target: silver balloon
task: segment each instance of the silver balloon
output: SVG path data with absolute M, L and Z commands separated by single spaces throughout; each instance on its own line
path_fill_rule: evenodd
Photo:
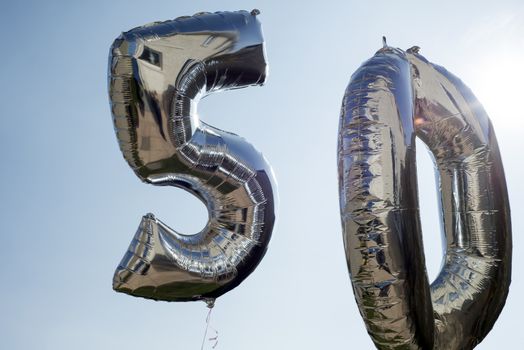
M 136 234 L 114 275 L 113 288 L 117 291 L 151 299 L 171 301 L 205 300 L 209 302 L 237 286 L 254 270 L 265 254 L 275 221 L 275 180 L 270 166 L 261 154 L 243 138 L 211 126 L 199 120 L 196 110 L 199 100 L 211 92 L 264 84 L 267 68 L 260 22 L 256 18 L 258 10 L 251 11 L 203 13 L 164 22 L 157 22 L 130 30 L 116 39 L 111 48 L 109 62 L 109 92 L 115 130 L 124 157 L 141 181 L 155 185 L 180 187 L 192 193 L 202 200 L 209 212 L 209 220 L 205 228 L 197 234 L 187 235 L 177 232 L 150 214 L 144 216 Z
M 493 128 L 484 110 L 472 93 L 460 80 L 441 67 L 431 64 L 419 54 L 417 46 L 405 52 L 385 46 L 353 74 L 343 101 L 340 124 L 338 149 L 340 204 L 345 251 L 356 300 L 369 333 L 378 349 L 472 349 L 487 335 L 502 310 L 509 290 L 512 246 L 508 197 L 502 164 Z M 431 150 L 438 170 L 442 223 L 446 241 L 444 264 L 436 280 L 429 286 L 424 260 L 417 193 L 415 137 L 419 137 Z

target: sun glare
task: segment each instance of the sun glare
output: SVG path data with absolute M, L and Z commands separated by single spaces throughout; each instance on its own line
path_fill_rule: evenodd
M 524 99 L 523 91 L 524 83 L 524 70 L 523 66 L 524 58 L 524 54 L 517 54 L 513 55 L 505 53 L 500 55 L 496 54 L 489 58 L 480 62 L 476 69 L 477 73 L 470 82 L 464 81 L 472 90 L 486 110 L 496 129 L 499 128 L 520 128 L 524 127 L 524 110 L 520 104 Z

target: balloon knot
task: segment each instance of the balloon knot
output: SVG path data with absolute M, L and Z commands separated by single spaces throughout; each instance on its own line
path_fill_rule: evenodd
M 204 299 L 204 300 L 208 308 L 211 309 L 213 308 L 215 304 L 215 300 L 217 299 L 214 298 L 208 298 Z

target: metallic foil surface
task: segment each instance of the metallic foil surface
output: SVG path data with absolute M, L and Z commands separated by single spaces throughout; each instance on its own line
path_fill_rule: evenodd
M 194 194 L 206 205 L 209 215 L 208 223 L 202 231 L 192 235 L 177 232 L 149 213 L 143 217 L 137 232 L 114 275 L 113 287 L 116 291 L 155 300 L 176 301 L 204 300 L 212 303 L 214 299 L 239 285 L 257 266 L 265 254 L 275 221 L 276 184 L 271 167 L 260 153 L 242 137 L 208 125 L 199 119 L 196 109 L 200 99 L 212 92 L 264 84 L 267 69 L 261 25 L 256 17 L 258 10 L 232 12 L 202 13 L 164 22 L 151 23 L 124 33 L 114 41 L 110 51 L 109 64 L 109 93 L 115 131 L 124 158 L 142 181 L 154 185 L 180 187 Z
M 493 128 L 484 109 L 468 88 L 458 79 L 443 68 L 430 63 L 418 53 L 417 46 L 404 52 L 386 45 L 353 74 L 343 100 L 339 132 L 338 158 L 340 205 L 345 251 L 356 301 L 369 333 L 378 349 L 473 349 L 490 331 L 504 305 L 510 285 L 512 247 L 509 203 L 503 168 Z M 443 266 L 436 280 L 430 285 L 426 274 L 419 214 L 417 182 L 415 137 L 420 138 L 432 152 L 438 176 L 442 226 L 446 242 Z

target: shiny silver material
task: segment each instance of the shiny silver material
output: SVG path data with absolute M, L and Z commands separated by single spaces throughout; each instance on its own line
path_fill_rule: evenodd
M 164 22 L 157 22 L 133 29 L 122 34 L 112 45 L 109 62 L 109 93 L 116 134 L 125 159 L 141 180 L 154 185 L 180 187 L 192 193 L 204 202 L 209 212 L 209 221 L 202 231 L 193 235 L 178 233 L 150 214 L 144 216 L 136 234 L 114 275 L 113 288 L 117 291 L 151 299 L 173 301 L 206 300 L 211 306 L 215 298 L 234 288 L 254 270 L 265 254 L 275 221 L 275 180 L 270 166 L 261 154 L 243 138 L 208 125 L 199 120 L 196 109 L 199 100 L 211 92 L 264 84 L 267 69 L 260 23 L 256 17 L 258 10 L 250 13 L 245 11 L 233 12 L 201 13 Z
M 508 198 L 503 169 L 493 128 L 483 108 L 468 88 L 457 78 L 441 67 L 431 64 L 419 54 L 417 46 L 406 52 L 386 46 L 353 74 L 343 101 L 340 124 L 338 154 L 341 215 L 346 256 L 356 299 L 369 333 L 378 349 L 472 349 L 487 335 L 503 308 L 509 288 L 511 269 L 511 230 Z M 442 221 L 446 242 L 444 265 L 435 281 L 429 286 L 424 261 L 417 192 L 415 137 L 419 137 L 431 150 L 438 171 Z

